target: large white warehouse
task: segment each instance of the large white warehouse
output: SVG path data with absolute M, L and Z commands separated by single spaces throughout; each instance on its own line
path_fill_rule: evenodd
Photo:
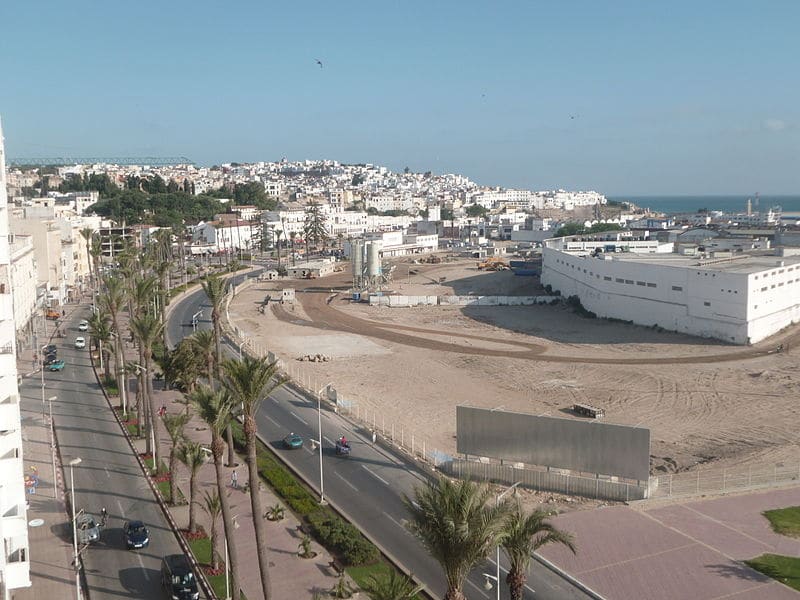
M 775 250 L 756 250 L 743 254 L 685 256 L 672 253 L 672 244 L 661 244 L 653 240 L 610 242 L 601 237 L 594 238 L 573 236 L 546 240 L 543 247 L 542 284 L 549 285 L 566 297 L 577 296 L 584 308 L 602 317 L 621 319 L 645 326 L 656 325 L 669 330 L 741 344 L 757 343 L 800 319 L 800 259 L 795 248 Z

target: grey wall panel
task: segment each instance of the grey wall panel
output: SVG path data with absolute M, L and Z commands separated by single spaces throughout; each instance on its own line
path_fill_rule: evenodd
M 459 453 L 537 465 L 644 480 L 649 477 L 650 429 L 590 421 L 582 421 L 462 406 L 457 406 L 457 449 Z

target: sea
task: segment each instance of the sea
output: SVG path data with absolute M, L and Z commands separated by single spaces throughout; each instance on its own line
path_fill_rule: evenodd
M 745 213 L 747 209 L 747 199 L 751 201 L 752 212 L 766 212 L 771 208 L 780 207 L 783 213 L 795 213 L 800 214 L 800 195 L 761 195 L 757 198 L 755 194 L 750 195 L 718 195 L 676 196 L 607 196 L 609 200 L 624 202 L 631 202 L 641 208 L 647 208 L 655 212 L 662 212 L 667 214 L 694 213 L 701 209 L 731 213 Z

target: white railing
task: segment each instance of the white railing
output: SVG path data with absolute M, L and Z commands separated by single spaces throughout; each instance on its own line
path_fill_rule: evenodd
M 651 477 L 649 497 L 653 499 L 705 495 L 781 486 L 800 482 L 800 463 L 792 463 L 764 464 L 736 467 L 709 469 L 701 469 L 691 472 L 677 473 Z

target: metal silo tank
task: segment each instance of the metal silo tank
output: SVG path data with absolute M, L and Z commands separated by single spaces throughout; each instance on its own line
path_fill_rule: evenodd
M 359 279 L 362 277 L 364 268 L 363 253 L 363 245 L 361 241 L 354 241 L 351 248 L 352 256 L 353 279 Z
M 372 277 L 378 277 L 381 273 L 380 245 L 373 242 L 367 246 L 367 276 Z

